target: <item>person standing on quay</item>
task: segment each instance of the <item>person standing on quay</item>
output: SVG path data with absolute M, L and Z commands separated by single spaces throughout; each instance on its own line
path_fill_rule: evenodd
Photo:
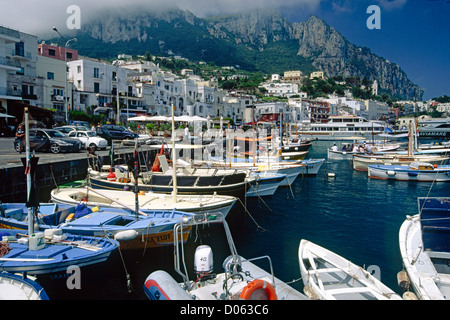
M 20 153 L 22 153 L 22 149 L 25 145 L 24 141 L 25 137 L 25 129 L 23 124 L 19 124 L 18 128 L 17 129 L 16 134 L 15 136 L 18 141 L 19 149 L 20 149 Z

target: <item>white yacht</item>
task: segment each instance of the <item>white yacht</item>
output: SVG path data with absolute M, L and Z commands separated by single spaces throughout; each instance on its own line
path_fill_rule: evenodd
M 420 122 L 418 128 L 420 138 L 421 137 L 427 137 L 446 138 L 450 138 L 450 117 L 445 118 L 425 120 Z
M 385 124 L 379 121 L 371 121 L 359 116 L 349 115 L 341 115 L 337 116 L 330 116 L 327 123 L 312 123 L 302 127 L 297 133 L 305 137 L 315 138 L 319 140 L 343 140 L 351 138 L 357 138 L 362 137 L 366 139 L 371 139 L 373 135 L 377 135 L 384 132 L 385 128 Z

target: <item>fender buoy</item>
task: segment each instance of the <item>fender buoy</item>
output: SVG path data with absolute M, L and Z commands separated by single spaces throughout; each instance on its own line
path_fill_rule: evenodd
M 277 296 L 274 287 L 268 282 L 260 279 L 256 279 L 249 283 L 242 291 L 240 295 L 240 299 L 247 300 L 277 300 Z M 263 295 L 259 294 L 253 295 L 257 292 L 262 290 L 265 294 Z
M 110 181 L 116 181 L 116 176 L 114 172 L 113 173 L 112 169 L 111 167 L 110 172 L 107 176 L 107 180 Z

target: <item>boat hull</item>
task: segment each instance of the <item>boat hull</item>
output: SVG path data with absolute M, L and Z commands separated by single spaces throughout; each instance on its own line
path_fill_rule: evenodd
M 156 195 L 151 193 L 147 194 L 138 194 L 139 210 L 145 213 L 148 211 L 167 211 L 176 210 L 194 214 L 213 213 L 220 213 L 226 217 L 237 200 L 237 197 L 216 195 L 199 195 L 195 196 L 185 195 L 177 195 L 175 202 L 173 195 L 167 194 Z M 99 190 L 99 193 L 93 193 L 97 190 L 88 191 L 84 188 L 68 188 L 66 189 L 54 189 L 51 193 L 51 200 L 56 203 L 64 204 L 72 206 L 75 206 L 82 201 L 88 206 L 93 207 L 97 206 L 107 208 L 123 208 L 125 204 L 128 208 L 135 209 L 136 196 L 133 192 L 112 190 L 107 191 Z
M 428 182 L 450 182 L 450 166 L 443 166 L 437 167 L 443 169 L 425 170 L 418 170 L 412 169 L 408 166 L 397 165 L 368 165 L 368 174 L 369 178 L 387 180 L 413 181 Z
M 298 253 L 301 274 L 305 287 L 305 292 L 311 299 L 332 300 L 400 300 L 401 298 L 390 289 L 379 281 L 368 272 L 344 258 L 303 238 L 300 242 Z
M 70 233 L 76 235 L 90 237 L 107 237 L 114 238 L 118 233 L 134 230 L 136 231 L 135 237 L 121 238 L 118 239 L 121 250 L 129 250 L 146 248 L 159 247 L 173 244 L 173 226 L 184 216 L 188 218 L 193 214 L 183 212 L 171 211 L 146 211 L 149 216 L 147 220 L 143 216 L 138 217 L 124 210 L 115 208 L 101 208 L 97 211 L 72 221 L 65 220 L 67 216 L 75 212 L 75 206 L 69 205 L 59 204 L 60 207 L 55 212 L 49 212 L 41 216 L 40 221 L 37 225 L 37 231 L 44 231 L 48 229 L 60 228 L 64 233 Z M 22 218 L 26 216 L 26 208 L 24 204 L 23 212 L 13 217 L 0 217 L 0 224 L 1 228 L 23 232 L 27 230 L 28 226 L 27 222 Z M 187 241 L 190 234 L 190 228 L 183 229 L 183 241 Z M 5 208 L 10 204 L 3 204 Z M 18 207 L 17 203 L 12 205 Z
M 249 183 L 249 189 L 246 194 L 247 197 L 268 196 L 272 196 L 276 191 L 282 182 L 285 178 L 285 174 L 257 174 L 256 177 L 258 178 Z
M 38 283 L 34 281 L 29 278 L 16 274 L 6 272 L 2 272 L 0 275 L 0 300 L 49 300 L 49 298 L 43 287 Z
M 194 181 L 190 179 L 185 182 L 177 179 L 177 193 L 181 195 L 211 195 L 215 193 L 221 195 L 232 196 L 240 198 L 243 198 L 248 188 L 245 178 L 241 181 L 223 185 L 193 185 Z M 90 177 L 90 186 L 95 189 L 114 190 L 118 191 L 129 190 L 134 190 L 135 185 L 131 182 L 109 181 L 103 178 L 102 177 Z M 172 177 L 168 176 L 165 184 L 155 184 L 139 183 L 138 187 L 139 191 L 161 193 L 171 194 L 173 191 Z
M 95 244 L 100 246 L 99 250 L 95 252 L 77 246 L 65 245 L 50 245 L 46 244 L 41 250 L 29 250 L 28 245 L 15 242 L 8 243 L 11 249 L 8 253 L 0 258 L 0 268 L 4 271 L 14 273 L 26 273 L 31 275 L 54 274 L 52 273 L 66 272 L 68 268 L 75 265 L 80 268 L 104 262 L 108 259 L 111 253 L 118 248 L 119 244 L 114 240 L 102 238 L 86 237 L 78 235 L 67 234 L 67 241 L 74 243 L 83 241 L 89 244 Z M 24 233 L 23 231 L 9 230 L 5 231 L 13 236 L 19 232 Z

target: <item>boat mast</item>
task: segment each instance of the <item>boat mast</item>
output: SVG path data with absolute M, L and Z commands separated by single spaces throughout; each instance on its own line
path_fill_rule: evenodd
M 174 112 L 174 108 L 173 101 L 171 105 L 172 113 L 172 158 L 173 174 L 172 172 L 173 178 L 173 199 L 174 203 L 177 203 L 177 186 L 176 167 L 176 158 L 175 139 L 175 129 Z
M 254 112 L 254 104 L 252 107 L 252 126 L 253 142 L 252 147 L 253 163 L 253 167 L 255 167 L 255 155 L 256 157 L 255 150 L 255 145 L 256 141 L 255 136 L 255 130 L 254 125 L 255 121 Z
M 31 159 L 29 133 L 29 120 L 28 107 L 24 108 L 25 115 L 25 126 L 26 160 L 26 167 L 27 189 L 27 203 L 31 202 L 30 195 L 31 197 Z M 28 235 L 31 236 L 34 232 L 34 219 L 31 206 L 28 206 Z

